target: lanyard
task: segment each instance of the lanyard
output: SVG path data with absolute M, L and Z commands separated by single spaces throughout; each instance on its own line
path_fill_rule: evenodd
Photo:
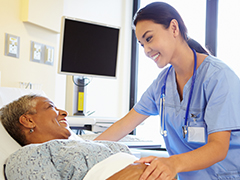
M 165 110 L 165 97 L 166 83 L 169 72 L 172 67 L 172 64 L 168 69 L 167 73 L 165 78 L 163 87 L 161 89 L 160 107 L 160 109 L 161 127 L 161 131 L 160 131 L 163 136 L 167 136 L 167 133 L 165 125 L 164 108 Z M 187 107 L 185 117 L 185 122 L 183 128 L 182 126 L 183 132 L 184 139 L 187 132 L 187 125 L 189 112 L 190 104 L 192 96 L 194 85 L 195 83 L 196 73 L 197 59 L 196 52 L 193 48 L 192 50 L 194 54 L 194 70 L 192 78 L 191 87 L 189 95 Z

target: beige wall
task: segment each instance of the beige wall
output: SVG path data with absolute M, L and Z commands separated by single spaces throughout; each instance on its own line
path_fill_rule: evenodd
M 58 34 L 43 28 L 27 23 L 23 23 L 20 19 L 20 0 L 0 0 L 0 40 L 1 44 L 0 49 L 0 60 L 1 82 L 1 86 L 8 87 L 19 87 L 19 82 L 29 82 L 33 83 L 42 84 L 42 88 L 50 98 L 54 99 L 55 88 L 56 74 L 56 61 L 54 62 L 54 66 L 36 63 L 30 61 L 30 41 L 35 41 L 44 44 L 52 46 L 57 50 L 58 48 Z M 20 54 L 19 58 L 15 58 L 4 55 L 5 43 L 5 33 L 11 34 L 20 37 Z
M 44 24 L 43 17 L 47 22 L 49 17 L 53 17 L 54 8 L 44 8 L 49 4 L 49 0 L 27 0 L 32 3 L 30 8 L 35 6 L 40 2 L 44 4 L 43 9 L 44 16 L 36 16 L 35 19 L 40 19 L 34 24 L 21 21 L 21 0 L 0 0 L 0 61 L 1 83 L 1 87 L 19 87 L 19 82 L 29 82 L 38 84 L 42 84 L 42 88 L 47 95 L 55 102 L 58 107 L 65 108 L 66 89 L 71 87 L 66 87 L 66 76 L 57 74 L 58 63 L 59 43 L 60 36 L 56 29 L 46 27 L 49 23 Z M 91 83 L 87 88 L 87 110 L 94 111 L 96 116 L 119 117 L 123 116 L 128 110 L 129 102 L 129 85 L 131 42 L 131 27 L 132 5 L 132 0 L 63 0 L 64 4 L 62 11 L 64 15 L 89 20 L 121 27 L 120 38 L 118 73 L 118 78 L 114 80 L 93 78 Z M 30 41 L 34 41 L 54 47 L 55 51 L 54 58 L 54 65 L 51 66 L 30 61 Z M 19 58 L 10 57 L 4 55 L 5 33 L 11 34 L 20 37 L 20 54 Z M 51 6 L 59 2 L 58 0 L 51 0 Z M 55 8 L 62 8 L 56 4 Z M 45 15 L 49 12 L 49 16 Z M 34 12 L 31 8 L 31 13 Z

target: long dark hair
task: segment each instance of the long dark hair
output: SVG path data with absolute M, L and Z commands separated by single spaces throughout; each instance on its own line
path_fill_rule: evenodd
M 150 20 L 154 22 L 155 23 L 163 25 L 166 29 L 168 28 L 172 19 L 176 19 L 178 22 L 179 28 L 181 35 L 191 48 L 195 49 L 197 52 L 202 53 L 209 55 L 209 52 L 202 47 L 198 42 L 188 37 L 187 33 L 187 29 L 180 15 L 176 9 L 170 5 L 164 2 L 153 2 L 138 11 L 135 15 L 133 21 L 133 27 L 135 30 L 137 22 L 144 20 Z

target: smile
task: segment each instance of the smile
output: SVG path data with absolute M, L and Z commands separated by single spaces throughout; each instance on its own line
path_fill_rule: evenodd
M 57 122 L 60 123 L 68 124 L 68 122 L 64 119 L 61 120 Z
M 156 58 L 161 54 L 159 53 L 157 53 L 157 54 L 151 57 L 155 62 Z
M 59 121 L 58 122 L 58 123 L 64 126 L 64 127 L 68 127 L 69 126 L 68 122 L 64 119 Z M 63 124 L 64 124 L 65 125 L 63 125 Z
M 62 122 L 66 122 L 66 120 L 60 120 L 59 123 Z

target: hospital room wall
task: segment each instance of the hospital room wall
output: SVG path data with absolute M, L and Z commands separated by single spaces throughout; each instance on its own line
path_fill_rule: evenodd
M 59 33 L 43 27 L 37 24 L 30 23 L 21 21 L 20 17 L 21 13 L 20 9 L 22 0 L 0 0 L 0 57 L 1 87 L 19 87 L 19 82 L 29 82 L 42 85 L 42 90 L 46 93 L 48 97 L 54 101 L 59 108 L 65 108 L 66 96 L 66 84 L 68 76 L 57 74 L 60 36 Z M 91 82 L 87 87 L 86 95 L 87 110 L 91 111 L 95 111 L 95 116 L 114 117 L 122 117 L 129 109 L 129 93 L 131 45 L 131 28 L 132 6 L 132 0 L 73 0 L 62 0 L 64 6 L 62 15 L 74 17 L 93 21 L 121 27 L 120 36 L 118 62 L 118 75 L 117 79 L 113 79 L 93 78 Z M 30 42 L 32 41 L 54 47 L 54 62 L 53 66 L 30 61 Z M 20 49 L 19 58 L 16 58 L 4 55 L 5 45 L 5 33 L 20 37 Z M 46 7 L 50 1 L 46 0 L 28 0 L 28 2 L 35 3 L 44 3 Z M 42 13 L 49 13 L 43 9 Z M 58 3 L 59 1 L 50 0 L 53 2 Z M 41 19 L 41 15 L 37 18 Z

